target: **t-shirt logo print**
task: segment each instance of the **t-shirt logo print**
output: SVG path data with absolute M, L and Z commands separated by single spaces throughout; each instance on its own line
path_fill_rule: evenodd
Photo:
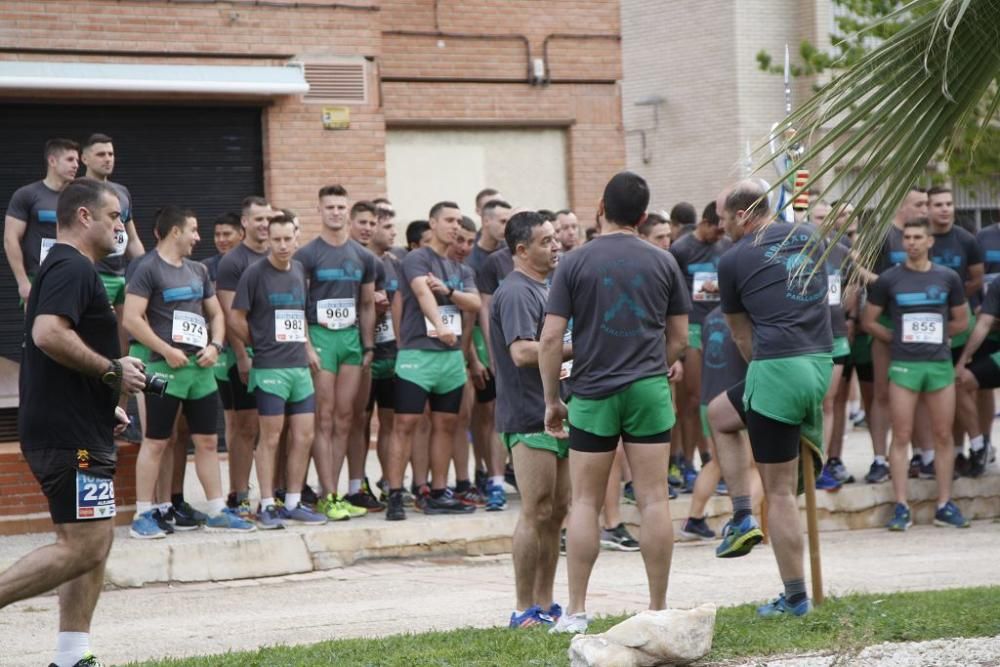
M 796 301 L 811 302 L 825 297 L 828 286 L 827 282 L 817 269 L 815 261 L 810 257 L 801 253 L 785 256 L 784 263 L 788 278 L 786 298 Z
M 632 292 L 641 288 L 645 281 L 641 274 L 635 274 L 629 278 L 613 273 L 620 273 L 625 267 L 617 263 L 612 267 L 606 268 L 601 281 L 601 286 L 618 294 L 611 306 L 605 310 L 602 318 L 601 329 L 610 335 L 622 337 L 629 337 L 637 335 L 642 328 L 641 321 L 649 315 L 646 311 L 632 296 Z M 613 322 L 627 325 L 623 327 L 612 327 Z

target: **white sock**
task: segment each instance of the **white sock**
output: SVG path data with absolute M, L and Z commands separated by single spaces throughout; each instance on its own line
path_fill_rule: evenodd
M 985 444 L 984 439 L 982 435 L 975 437 L 970 439 L 970 449 L 974 452 L 979 451 L 983 448 Z
M 503 486 L 505 479 L 504 475 L 499 475 L 495 476 L 490 476 L 490 484 L 497 486 Z
M 935 450 L 931 449 L 932 450 L 922 450 L 921 455 L 921 459 L 923 464 L 928 466 L 933 464 L 935 457 Z
M 220 497 L 220 498 L 213 499 L 208 501 L 208 514 L 211 516 L 216 516 L 221 514 L 226 505 L 224 498 Z
M 286 498 L 285 502 L 287 507 L 293 509 L 299 505 L 301 501 L 301 492 L 297 493 L 286 492 Z
M 54 663 L 59 667 L 72 667 L 83 658 L 86 653 L 90 651 L 89 633 L 73 632 L 59 632 L 57 640 L 57 651 Z
M 856 414 L 860 409 L 860 401 L 854 400 L 856 401 L 850 401 L 848 405 L 848 409 L 850 414 Z
M 362 483 L 362 479 L 349 479 L 349 485 L 348 494 L 351 495 L 357 494 L 361 491 Z
M 136 516 L 143 514 L 152 510 L 152 503 L 143 501 L 136 501 Z
M 172 508 L 172 503 L 168 502 L 164 503 L 158 503 L 157 508 L 165 518 L 167 514 Z
M 874 458 L 874 462 L 881 465 L 885 465 L 886 464 L 886 460 L 885 456 L 877 455 Z
M 270 506 L 275 506 L 275 501 L 273 497 L 261 498 L 261 509 L 266 510 Z

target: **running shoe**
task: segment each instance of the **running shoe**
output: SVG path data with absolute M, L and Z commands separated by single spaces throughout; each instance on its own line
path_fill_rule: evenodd
M 694 488 L 697 477 L 697 472 L 692 464 L 685 464 L 682 467 L 683 486 L 682 493 L 687 494 L 693 493 Z
M 476 469 L 474 475 L 474 479 L 473 483 L 483 496 L 485 497 L 486 493 L 486 489 L 489 479 L 487 471 Z
M 677 499 L 679 495 L 674 486 L 668 485 L 668 499 L 671 500 Z
M 636 503 L 633 484 L 632 482 L 626 482 L 624 485 L 623 495 L 623 499 L 625 503 L 635 505 Z
M 905 505 L 901 503 L 896 503 L 893 516 L 888 523 L 887 527 L 890 531 L 901 532 L 908 530 L 913 524 L 910 509 Z
M 716 550 L 716 557 L 721 558 L 734 558 L 746 555 L 759 543 L 763 540 L 763 534 L 755 518 L 751 515 L 747 515 L 737 526 L 732 519 L 725 524 L 722 533 L 722 541 Z
M 827 465 L 833 477 L 842 484 L 848 484 L 855 483 L 855 478 L 851 475 L 850 475 L 841 459 L 833 457 L 827 461 Z
M 425 484 L 412 490 L 413 506 L 416 511 L 423 512 L 425 511 L 427 501 L 430 496 L 430 487 Z
M 908 469 L 908 478 L 913 479 L 919 478 L 922 465 L 922 458 L 920 453 L 916 453 L 911 458 Z
M 328 494 L 320 499 L 317 505 L 317 511 L 325 515 L 331 521 L 343 521 L 351 518 L 351 514 L 341 503 L 337 497 L 332 494 Z
M 488 487 L 488 491 L 486 496 L 485 511 L 490 512 L 501 511 L 505 509 L 507 504 L 505 491 L 502 485 L 490 484 Z
M 387 521 L 401 521 L 406 519 L 402 492 L 397 492 L 388 494 L 388 500 L 386 513 L 385 517 Z
M 100 662 L 94 655 L 88 652 L 78 661 L 72 667 L 104 667 L 104 663 Z M 49 667 L 59 667 L 54 663 L 50 663 Z
M 284 529 L 285 525 L 281 518 L 278 507 L 274 505 L 270 505 L 265 508 L 261 508 L 257 514 L 257 526 L 262 530 L 269 530 Z
M 542 625 L 551 625 L 551 623 L 546 623 L 547 619 L 543 619 L 543 613 L 540 606 L 535 605 L 520 614 L 512 612 L 508 627 L 511 629 L 519 629 L 539 626 Z
M 217 515 L 212 517 L 208 517 L 205 524 L 206 530 L 214 531 L 221 530 L 239 532 L 252 532 L 256 531 L 256 526 L 252 522 L 242 519 L 233 509 L 226 507 Z
M 600 534 L 600 543 L 602 548 L 627 552 L 632 552 L 640 550 L 639 542 L 632 537 L 623 523 L 619 523 L 618 525 L 611 529 L 602 528 Z
M 717 485 L 716 490 L 716 495 L 725 496 L 729 495 L 728 487 L 724 480 L 720 480 Z
M 465 504 L 477 507 L 484 507 L 486 504 L 486 499 L 479 491 L 475 485 L 470 485 L 469 488 L 461 492 L 454 492 L 454 497 Z
M 925 464 L 921 462 L 918 475 L 919 479 L 930 480 L 934 480 L 936 477 L 935 465 L 933 461 L 931 463 Z
M 516 490 L 517 488 L 517 482 L 515 472 L 512 464 L 508 463 L 505 466 L 504 476 L 505 478 L 505 482 L 511 486 Z
M 227 506 L 235 510 L 239 505 L 237 501 L 237 495 L 235 491 L 231 491 L 227 496 L 226 503 Z
M 310 508 L 300 501 L 296 507 L 290 509 L 286 506 L 279 507 L 279 514 L 282 520 L 287 523 L 316 526 L 326 524 L 328 520 L 325 515 Z
M 816 479 L 816 489 L 831 492 L 835 492 L 840 490 L 842 483 L 835 478 L 828 466 L 824 466 L 820 474 Z
M 681 536 L 688 539 L 707 540 L 715 540 L 716 534 L 708 525 L 704 518 L 696 519 L 689 517 L 683 525 L 680 531 Z
M 465 504 L 453 497 L 446 494 L 435 498 L 432 494 L 428 494 L 425 499 L 423 510 L 425 514 L 431 515 L 444 514 L 466 514 L 474 512 L 476 508 Z
M 316 493 L 308 484 L 304 484 L 301 493 L 301 501 L 302 503 L 311 507 L 315 507 L 319 499 Z M 367 477 L 364 482 L 367 484 Z
M 554 625 L 549 629 L 549 633 L 554 634 L 562 633 L 573 634 L 585 634 L 588 628 L 589 623 L 589 619 L 585 613 L 569 614 L 562 615 Z
M 671 460 L 668 470 L 668 482 L 671 487 L 679 487 L 683 485 L 683 481 L 681 469 L 676 460 Z
M 168 535 L 175 533 L 174 527 L 169 520 L 170 509 L 165 512 L 159 509 L 154 509 L 152 516 L 157 523 L 160 529 Z
M 936 511 L 934 519 L 935 526 L 943 527 L 966 528 L 970 527 L 970 521 L 965 518 L 959 509 L 950 499 L 944 506 Z
M 153 515 L 156 510 L 150 510 L 141 514 L 136 514 L 130 527 L 129 533 L 132 538 L 139 539 L 158 539 L 165 538 L 167 533 L 161 529 Z
M 383 478 L 376 483 L 376 487 L 378 488 L 380 493 L 379 498 L 381 502 L 386 503 L 388 502 L 389 494 L 390 496 L 388 482 Z
M 990 445 L 985 445 L 978 450 L 974 450 L 970 451 L 969 468 L 968 475 L 975 478 L 981 476 L 985 471 L 989 461 L 989 455 Z
M 248 521 L 252 521 L 256 518 L 252 509 L 249 499 L 243 499 L 236 507 L 236 511 L 239 517 Z
M 380 512 L 385 510 L 385 506 L 372 495 L 365 493 L 363 489 L 357 493 L 345 495 L 342 500 L 354 507 L 363 509 L 367 512 Z
M 874 461 L 871 465 L 869 471 L 865 477 L 865 482 L 872 484 L 882 483 L 888 481 L 890 475 L 889 466 L 885 463 Z
M 782 593 L 774 600 L 757 608 L 757 613 L 760 618 L 773 618 L 783 616 L 793 616 L 800 617 L 806 615 L 811 611 L 812 607 L 809 599 L 805 598 L 795 605 L 790 604 Z
M 174 505 L 168 514 L 168 519 L 176 531 L 185 531 L 196 530 L 207 522 L 208 516 L 194 508 L 185 501 L 178 505 Z
M 350 518 L 358 518 L 366 515 L 369 512 L 366 508 L 355 505 L 346 500 L 346 496 L 340 496 L 335 500 L 343 510 L 347 512 Z
M 563 615 L 563 610 L 561 606 L 557 603 L 553 602 L 549 609 L 543 614 L 547 617 L 554 623 Z
M 565 528 L 562 528 L 560 532 L 560 555 L 565 556 L 567 552 L 567 532 Z
M 964 453 L 959 453 L 955 456 L 954 469 L 956 477 L 964 477 L 969 475 L 970 465 L 969 459 L 965 455 Z
M 859 428 L 866 424 L 866 412 L 862 409 L 858 409 L 860 410 L 852 411 L 847 417 L 855 428 Z

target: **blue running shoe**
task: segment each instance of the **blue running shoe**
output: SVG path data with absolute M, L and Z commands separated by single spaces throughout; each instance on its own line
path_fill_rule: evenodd
M 299 501 L 295 508 L 290 509 L 286 506 L 279 507 L 279 514 L 282 520 L 288 523 L 307 525 L 322 525 L 326 524 L 328 520 L 326 515 L 313 510 Z
M 816 478 L 816 489 L 831 492 L 835 492 L 840 490 L 842 483 L 835 478 L 831 470 L 828 466 L 824 466 L 819 477 Z
M 563 615 L 563 610 L 561 606 L 557 603 L 553 602 L 549 609 L 544 615 L 551 619 L 553 623 L 557 622 L 559 618 Z
M 712 540 L 716 538 L 716 534 L 708 525 L 704 518 L 696 519 L 689 517 L 683 525 L 680 531 L 680 535 L 689 540 Z
M 206 530 L 221 530 L 237 532 L 252 532 L 256 531 L 256 526 L 251 522 L 240 517 L 236 510 L 226 507 L 217 516 L 208 517 L 205 523 Z
M 717 485 L 716 490 L 716 495 L 725 496 L 729 495 L 728 487 L 724 480 L 720 480 Z
M 903 532 L 913 525 L 910 509 L 905 504 L 897 503 L 894 509 L 894 514 L 886 526 L 890 531 Z
M 757 613 L 760 618 L 772 618 L 789 615 L 799 617 L 806 615 L 811 611 L 812 607 L 809 599 L 805 598 L 797 604 L 793 605 L 788 603 L 783 593 L 778 598 L 768 603 L 757 608 Z
M 674 486 L 668 485 L 668 499 L 670 500 L 677 499 L 679 495 Z
M 485 506 L 485 511 L 491 512 L 504 510 L 506 506 L 506 495 L 502 485 L 489 484 L 487 488 L 487 498 Z
M 509 629 L 516 629 L 525 628 L 543 625 L 552 625 L 552 622 L 547 622 L 542 618 L 543 614 L 541 608 L 537 605 L 531 607 L 519 615 L 516 612 L 512 612 L 509 623 Z
M 262 530 L 272 530 L 286 528 L 282 520 L 278 508 L 274 505 L 270 505 L 265 508 L 261 508 L 257 515 L 257 525 Z
M 722 531 L 722 541 L 716 550 L 716 557 L 721 558 L 731 558 L 740 557 L 750 553 L 753 547 L 763 540 L 763 534 L 757 522 L 752 515 L 748 515 L 736 526 L 731 519 L 727 522 Z
M 693 465 L 689 464 L 685 464 L 682 468 L 683 484 L 682 493 L 687 494 L 693 493 L 694 488 L 697 477 L 698 474 Z
M 935 526 L 943 527 L 966 528 L 970 527 L 970 522 L 964 517 L 959 509 L 950 499 L 944 506 L 936 511 L 934 521 Z
M 166 537 L 166 532 L 161 529 L 154 515 L 157 510 L 150 510 L 141 514 L 137 514 L 134 518 L 129 531 L 131 537 L 137 539 L 160 539 Z
M 623 499 L 625 503 L 634 505 L 636 503 L 633 484 L 632 482 L 626 482 L 624 485 L 623 495 Z

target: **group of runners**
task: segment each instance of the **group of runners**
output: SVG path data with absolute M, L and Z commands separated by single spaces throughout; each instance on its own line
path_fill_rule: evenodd
M 196 213 L 173 205 L 161 208 L 153 221 L 155 246 L 147 250 L 137 236 L 128 189 L 111 181 L 115 157 L 112 138 L 98 133 L 81 146 L 62 139 L 48 141 L 46 178 L 17 190 L 7 209 L 4 250 L 25 301 L 54 247 L 61 193 L 82 179 L 104 183 L 120 200 L 113 249 L 96 265 L 110 304 L 119 312 L 117 337 L 145 372 L 167 386 L 139 397 L 143 438 L 136 466 L 136 512 L 129 534 L 146 540 L 201 527 L 239 532 L 346 520 L 381 511 L 391 521 L 405 520 L 408 507 L 431 515 L 505 510 L 505 483 L 516 483 L 522 503 L 513 544 L 517 600 L 510 627 L 549 625 L 557 632 L 585 632 L 587 583 L 600 545 L 643 552 L 652 609 L 664 609 L 673 540 L 669 501 L 680 488 L 693 494 L 681 533 L 686 538 L 715 539 L 703 512 L 712 493 L 727 492 L 734 508 L 715 553 L 722 558 L 743 556 L 764 538 L 753 509 L 763 495 L 783 592 L 758 610 L 762 616 L 808 613 L 799 518 L 800 465 L 817 465 L 819 489 L 833 490 L 853 481 L 841 458 L 851 377 L 857 374 L 872 435 L 873 461 L 866 482 L 892 481 L 896 503 L 888 528 L 903 531 L 912 524 L 906 481 L 911 475 L 937 479 L 936 525 L 969 526 L 950 496 L 954 471 L 978 477 L 989 463 L 993 388 L 1000 385 L 1000 341 L 991 331 L 1000 311 L 1000 231 L 991 226 L 976 237 L 955 224 L 950 190 L 909 191 L 873 269 L 866 269 L 851 244 L 857 228 L 847 204 L 818 202 L 800 224 L 776 222 L 762 183 L 746 180 L 726 189 L 701 212 L 680 203 L 668 214 L 648 212 L 650 192 L 641 176 L 623 171 L 608 181 L 586 244 L 574 213 L 519 209 L 488 187 L 474 199 L 479 226 L 453 201 L 441 201 L 406 229 L 407 249 L 395 247 L 396 217 L 389 200 L 353 201 L 341 185 L 318 189 L 319 236 L 304 244 L 296 214 L 255 195 L 211 223 L 218 255 L 197 263 L 190 258 L 200 239 Z M 182 495 L 189 440 L 207 504 L 196 511 Z M 566 612 L 553 599 L 553 579 L 561 549 L 568 558 L 569 600 Z M 618 513 L 623 498 L 637 505 L 642 522 L 641 544 L 628 533 Z M 222 402 L 230 491 L 224 492 L 217 450 L 218 403 Z M 365 475 L 374 414 L 381 478 L 372 486 Z M 254 465 L 260 499 L 249 497 Z M 305 484 L 310 465 L 316 469 L 316 489 Z M 123 388 L 121 362 L 109 378 Z

